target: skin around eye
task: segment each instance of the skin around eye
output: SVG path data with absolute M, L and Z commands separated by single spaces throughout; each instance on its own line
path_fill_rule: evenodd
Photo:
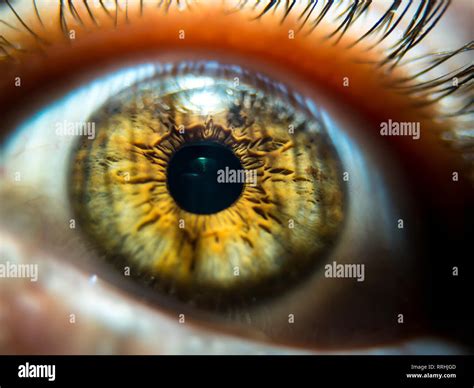
M 193 50 L 196 57 L 205 56 L 204 52 L 213 49 L 217 58 L 227 57 L 229 63 L 239 56 L 249 58 L 249 67 L 255 66 L 253 61 L 270 65 L 269 71 L 276 78 L 290 74 L 298 74 L 293 85 L 312 94 L 311 89 L 318 88 L 354 107 L 366 118 L 367 125 L 360 127 L 370 133 L 377 131 L 380 121 L 420 122 L 422 127 L 431 129 L 423 132 L 420 141 L 415 143 L 405 138 L 390 139 L 391 147 L 401 158 L 416 193 L 420 196 L 432 187 L 438 188 L 430 200 L 437 204 L 446 203 L 450 205 L 457 203 L 461 208 L 467 192 L 461 183 L 452 191 L 445 178 L 455 170 L 462 170 L 457 154 L 450 152 L 438 141 L 439 135 L 446 127 L 434 121 L 436 110 L 431 108 L 423 110 L 413 108 L 415 101 L 405 96 L 399 96 L 386 86 L 387 77 L 380 72 L 374 72 L 372 66 L 352 65 L 358 51 L 344 51 L 328 42 L 319 40 L 327 31 L 321 30 L 310 36 L 290 42 L 288 35 L 291 18 L 280 29 L 275 29 L 275 21 L 268 18 L 255 23 L 249 23 L 244 12 L 223 16 L 219 10 L 203 8 L 191 16 L 170 10 L 166 18 L 160 17 L 160 30 L 155 29 L 158 15 L 146 14 L 140 22 L 118 24 L 118 29 L 111 29 L 111 18 L 105 12 L 96 16 L 102 28 L 88 33 L 77 27 L 76 42 L 64 44 L 62 32 L 53 24 L 46 26 L 51 46 L 44 48 L 51 66 L 45 66 L 45 58 L 37 57 L 26 66 L 23 62 L 5 77 L 5 82 L 10 85 L 15 74 L 21 74 L 22 90 L 6 87 L 10 98 L 2 100 L 7 108 L 11 124 L 18 113 L 19 99 L 27 91 L 38 97 L 47 83 L 54 80 L 60 90 L 61 83 L 70 80 L 67 75 L 73 65 L 79 74 L 92 69 L 94 64 L 104 66 L 114 60 L 149 55 L 150 45 L 166 50 L 179 48 L 184 51 Z M 228 25 L 239 25 L 240 38 L 236 38 Z M 352 86 L 345 89 L 342 80 L 348 76 Z M 209 28 L 204 31 L 197 26 L 206 21 Z M 179 39 L 180 30 L 185 32 L 185 39 Z M 94 30 L 93 22 L 89 22 L 88 29 Z M 280 47 L 279 51 L 267 49 L 268 47 Z M 376 54 L 368 54 L 376 60 Z M 427 157 L 435 153 L 437 158 Z M 216 43 L 216 36 L 222 40 Z M 315 43 L 320 49 L 314 50 Z M 133 11 L 128 16 L 133 18 Z M 209 20 L 213 20 L 212 28 Z

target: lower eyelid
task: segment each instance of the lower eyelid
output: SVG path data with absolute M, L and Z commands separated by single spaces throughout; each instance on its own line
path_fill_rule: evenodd
M 177 325 L 177 318 L 167 317 L 131 300 L 105 285 L 100 278 L 95 279 L 66 264 L 45 256 L 38 251 L 30 250 L 26 253 L 23 243 L 1 230 L 2 247 L 16 252 L 12 260 L 23 264 L 35 257 L 42 273 L 38 284 L 26 280 L 22 282 L 0 283 L 1 297 L 0 318 L 1 327 L 9 329 L 2 332 L 0 353 L 5 354 L 319 354 L 319 352 L 281 346 L 267 345 L 265 336 L 245 332 L 246 339 L 240 338 L 244 333 L 237 332 L 217 335 L 212 329 L 202 330 L 189 324 Z M 436 338 L 425 337 L 372 348 L 329 350 L 329 354 L 467 354 L 467 349 Z M 47 279 L 56 279 L 53 283 Z M 322 354 L 328 354 L 326 349 Z
M 80 270 L 76 263 L 71 265 L 72 256 L 65 262 L 60 262 L 59 257 L 66 257 L 57 251 L 53 253 L 37 243 L 27 249 L 24 241 L 19 241 L 18 234 L 11 235 L 9 231 L 0 228 L 0 239 L 4 251 L 10 252 L 7 258 L 9 262 L 25 264 L 38 263 L 38 282 L 28 280 L 7 282 L 0 283 L 0 300 L 5 300 L 0 305 L 0 322 L 6 330 L 2 333 L 0 353 L 45 354 L 84 354 L 95 353 L 118 354 L 172 354 L 201 344 L 203 348 L 196 348 L 197 352 L 212 348 L 219 353 L 225 353 L 229 346 L 247 353 L 256 352 L 259 347 L 254 341 L 265 341 L 265 337 L 256 331 L 238 330 L 220 325 L 218 335 L 210 323 L 206 328 L 195 326 L 191 319 L 187 318 L 186 324 L 178 325 L 179 314 L 171 315 L 159 311 L 136 298 L 132 298 L 119 288 L 111 286 L 101 276 L 90 276 L 94 272 Z M 75 250 L 76 261 L 81 258 Z M 235 336 L 226 338 L 226 332 Z

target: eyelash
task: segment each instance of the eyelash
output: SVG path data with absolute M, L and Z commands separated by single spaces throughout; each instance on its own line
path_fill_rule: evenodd
M 441 59 L 438 54 L 427 54 L 415 60 L 427 60 L 428 65 L 413 76 L 397 80 L 391 87 L 418 95 L 422 92 L 424 96 L 437 96 L 426 101 L 424 105 L 432 104 L 457 92 L 465 98 L 465 103 L 459 111 L 444 115 L 449 117 L 471 113 L 472 102 L 468 86 L 473 77 L 474 69 L 472 65 L 463 66 L 454 73 L 449 73 L 431 80 L 417 83 L 408 83 L 417 79 L 458 55 L 474 49 L 474 42 L 469 42 L 458 49 L 442 53 Z M 412 61 L 401 62 L 409 52 L 425 38 L 435 26 L 445 13 L 451 3 L 451 0 L 440 0 L 428 1 L 422 0 L 416 9 L 415 15 L 395 44 L 386 51 L 384 58 L 374 65 L 381 67 L 388 67 L 387 72 L 398 66 L 402 66 Z M 341 39 L 350 29 L 357 20 L 371 9 L 372 1 L 362 0 L 345 0 L 338 2 L 331 0 L 324 0 L 325 4 L 318 14 L 313 15 L 316 6 L 319 1 L 310 1 L 304 10 L 298 15 L 298 20 L 304 18 L 299 27 L 299 31 L 303 29 L 312 15 L 314 18 L 309 29 L 308 34 L 312 32 L 330 12 L 331 8 L 344 4 L 348 4 L 347 8 L 338 14 L 336 19 L 342 19 L 341 23 L 335 27 L 334 31 L 328 35 L 327 39 L 335 38 L 335 45 L 339 43 Z M 376 23 L 365 33 L 346 48 L 352 48 L 363 40 L 385 29 L 382 36 L 370 49 L 376 48 L 392 34 L 413 6 L 413 1 L 408 2 L 397 19 L 394 15 L 402 4 L 402 0 L 394 0 Z M 270 0 L 263 11 L 256 18 L 261 18 L 271 10 L 276 11 L 283 2 L 279 0 Z M 286 0 L 284 6 L 284 14 L 282 23 L 294 9 L 297 0 Z M 459 79 L 458 86 L 449 86 L 454 78 Z M 249 0 L 241 0 L 240 9 L 246 6 Z

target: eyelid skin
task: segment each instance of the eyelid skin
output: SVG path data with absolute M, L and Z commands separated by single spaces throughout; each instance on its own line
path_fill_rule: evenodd
M 318 351 L 271 345 L 265 342 L 265 337 L 252 332 L 224 331 L 221 326 L 217 335 L 211 325 L 205 329 L 188 324 L 178 325 L 175 320 L 155 313 L 145 305 L 137 304 L 135 299 L 125 296 L 103 283 L 92 285 L 92 280 L 63 265 L 55 269 L 58 273 L 54 275 L 53 268 L 58 267 L 57 260 L 51 258 L 51 262 L 45 260 L 43 268 L 47 267 L 49 276 L 61 276 L 63 281 L 74 285 L 76 292 L 89 302 L 94 302 L 88 305 L 81 303 L 73 296 L 68 296 L 59 302 L 54 295 L 60 286 L 43 289 L 33 283 L 21 285 L 12 281 L 4 296 L 9 302 L 8 306 L 0 308 L 2 328 L 9 328 L 1 333 L 0 354 L 53 354 L 57 355 L 86 354 L 138 354 L 241 354 L 247 355 L 272 354 L 318 354 Z M 328 352 L 335 354 L 430 354 L 431 347 L 443 354 L 459 354 L 467 351 L 454 344 L 426 337 L 419 340 L 368 348 Z M 74 324 L 70 324 L 71 314 L 75 314 L 76 320 Z M 320 354 L 327 354 L 328 350 L 322 350 Z M 116 311 L 111 311 L 111 303 Z M 155 331 L 159 327 L 159 336 Z
M 440 139 L 440 133 L 449 130 L 449 123 L 436 121 L 436 105 L 423 109 L 413 107 L 417 99 L 398 94 L 388 86 L 392 79 L 405 74 L 398 69 L 386 76 L 372 64 L 360 64 L 357 60 L 369 62 L 380 59 L 377 51 L 366 52 L 362 44 L 350 50 L 345 49 L 349 40 L 350 33 L 337 46 L 323 38 L 331 29 L 326 24 L 310 35 L 296 34 L 294 41 L 288 38 L 288 29 L 295 29 L 296 16 L 292 15 L 279 27 L 279 17 L 269 14 L 259 20 L 248 22 L 253 17 L 244 11 L 224 15 L 220 7 L 203 4 L 187 13 L 171 7 L 166 15 L 160 10 L 145 13 L 139 17 L 137 9 L 129 11 L 130 23 L 125 23 L 123 16 L 115 29 L 113 19 L 104 12 L 96 12 L 96 20 L 101 26 L 98 30 L 78 3 L 77 8 L 87 25 L 87 33 L 69 17 L 68 26 L 77 32 L 74 42 L 66 42 L 58 25 L 58 9 L 42 9 L 41 14 L 45 29 L 32 17 L 28 19 L 30 27 L 50 42 L 39 51 L 19 56 L 19 63 L 12 66 L 1 63 L 0 103 L 6 113 L 4 128 L 14 128 L 18 118 L 23 117 L 28 109 L 34 111 L 33 104 L 41 104 L 95 74 L 113 64 L 132 62 L 149 59 L 193 54 L 197 58 L 214 58 L 229 62 L 244 61 L 248 67 L 266 71 L 272 77 L 286 82 L 311 96 L 317 90 L 359 113 L 370 125 L 359 130 L 378 136 L 379 123 L 389 119 L 402 122 L 421 121 L 422 135 L 418 142 L 405 137 L 381 139 L 397 154 L 403 169 L 411 180 L 411 188 L 418 201 L 427 201 L 427 211 L 436 210 L 436 216 L 453 226 L 447 228 L 455 239 L 465 228 L 459 218 L 470 199 L 469 183 L 462 178 L 458 185 L 450 185 L 452 171 L 462 171 L 463 163 L 459 155 L 448 148 Z M 11 41 L 20 43 L 27 50 L 36 39 L 23 34 L 9 35 Z M 22 88 L 14 87 L 14 78 L 21 77 Z M 350 88 L 343 87 L 344 76 L 350 79 Z M 181 30 L 185 32 L 185 39 L 178 38 Z

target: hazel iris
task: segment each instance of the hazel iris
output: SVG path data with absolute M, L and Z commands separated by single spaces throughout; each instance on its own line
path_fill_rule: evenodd
M 301 96 L 261 75 L 233 66 L 196 62 L 188 62 L 163 67 L 154 77 L 127 88 L 113 97 L 88 120 L 96 123 L 96 139 L 81 139 L 73 156 L 71 176 L 71 203 L 83 230 L 102 255 L 122 273 L 125 266 L 130 268 L 131 277 L 162 293 L 204 306 L 225 304 L 230 301 L 253 299 L 256 295 L 273 294 L 275 287 L 286 286 L 317 264 L 336 239 L 344 218 L 344 193 L 339 159 L 323 125 Z M 252 180 L 235 179 L 243 176 Z

